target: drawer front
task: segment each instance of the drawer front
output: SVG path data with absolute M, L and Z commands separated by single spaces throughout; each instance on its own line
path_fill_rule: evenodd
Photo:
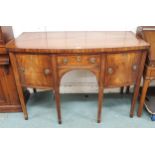
M 2 33 L 0 29 L 0 45 L 3 45 L 4 44 L 2 36 Z
M 155 67 L 153 66 L 145 65 L 143 74 L 144 78 L 153 80 L 154 78 L 155 80 Z
M 51 87 L 53 85 L 52 78 L 51 60 L 50 56 L 45 55 L 41 55 L 25 54 L 17 54 L 16 57 L 18 65 L 18 69 L 20 74 L 21 82 L 23 86 L 36 87 L 44 88 L 45 87 Z
M 98 55 L 62 55 L 57 57 L 57 62 L 59 67 L 79 67 L 81 66 L 86 67 L 84 66 L 93 67 L 98 66 L 100 62 L 100 56 Z
M 0 65 L 9 65 L 10 61 L 9 63 L 9 56 L 5 54 L 1 54 L 0 57 Z
M 0 56 L 1 58 L 1 54 L 7 54 L 6 49 L 7 48 L 4 48 L 3 44 L 1 48 L 1 44 L 0 46 Z
M 128 53 L 124 54 L 113 54 L 107 55 L 107 59 L 106 62 L 107 62 L 106 66 L 106 70 L 105 83 L 106 87 L 112 87 L 116 86 L 120 87 L 121 86 L 134 84 L 136 81 L 136 80 L 138 73 L 141 56 L 141 53 Z
M 155 68 L 151 70 L 151 74 L 150 77 L 155 79 Z

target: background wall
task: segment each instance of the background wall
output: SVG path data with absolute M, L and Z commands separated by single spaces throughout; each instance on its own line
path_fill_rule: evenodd
M 13 25 L 14 32 L 16 37 L 21 33 L 25 31 L 79 31 L 84 30 L 89 31 L 96 30 L 94 31 L 107 30 L 114 30 L 121 31 L 126 30 L 131 31 L 135 31 L 137 26 L 142 25 L 155 25 L 155 21 L 154 0 L 129 0 L 131 1 L 123 0 L 46 0 L 42 1 L 36 0 L 28 0 L 24 1 L 18 0 L 11 1 L 5 0 L 3 7 L 4 11 L 0 15 L 1 25 Z M 95 77 L 88 72 L 82 71 L 71 72 L 63 78 L 62 83 L 61 92 L 80 92 L 97 92 L 97 85 Z M 17 4 L 18 6 L 15 11 L 13 5 Z M 10 12 L 4 15 L 4 13 L 8 10 Z M 111 91 L 117 91 L 116 89 Z

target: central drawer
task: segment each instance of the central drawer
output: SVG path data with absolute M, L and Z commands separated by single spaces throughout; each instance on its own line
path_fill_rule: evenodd
M 23 86 L 33 87 L 40 88 L 52 87 L 53 83 L 52 76 L 51 61 L 51 57 L 47 55 L 43 55 L 27 54 L 16 54 L 17 64 L 18 64 L 18 68 L 20 75 L 21 82 Z
M 99 65 L 100 65 L 100 55 L 62 55 L 57 57 L 57 62 L 59 67 L 81 67 L 79 66 L 83 67 L 81 66 L 86 67 L 95 67 Z

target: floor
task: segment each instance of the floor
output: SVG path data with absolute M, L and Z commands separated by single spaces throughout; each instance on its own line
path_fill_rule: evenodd
M 106 94 L 104 98 L 104 102 L 102 116 L 102 123 L 96 123 L 97 109 L 97 94 L 89 94 L 87 97 L 83 94 L 65 94 L 61 95 L 61 99 L 62 115 L 63 121 L 60 126 L 57 122 L 57 118 L 55 105 L 53 97 L 51 92 L 47 91 L 48 92 L 40 92 L 32 95 L 30 99 L 27 104 L 28 111 L 29 115 L 29 120 L 24 120 L 22 113 L 0 113 L 0 127 L 3 128 L 58 128 L 114 128 L 149 128 L 147 127 L 154 128 L 155 126 L 155 122 L 152 122 L 148 113 L 144 110 L 143 116 L 139 119 L 135 114 L 134 118 L 130 118 L 129 115 L 131 95 L 111 94 Z

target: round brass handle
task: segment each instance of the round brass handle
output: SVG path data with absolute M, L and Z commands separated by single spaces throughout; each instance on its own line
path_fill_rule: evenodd
M 90 63 L 94 63 L 93 64 L 96 62 L 96 58 L 92 57 L 89 59 Z
M 50 73 L 50 68 L 49 70 L 48 68 L 44 70 L 45 75 L 49 75 Z
M 137 65 L 135 63 L 132 67 L 133 71 L 136 71 L 137 69 Z
M 67 64 L 68 63 L 68 59 L 66 58 L 64 58 L 63 61 L 64 64 Z
M 77 56 L 77 62 L 81 62 L 81 57 L 79 56 Z
M 108 73 L 111 74 L 113 73 L 113 68 L 109 67 L 108 69 Z

